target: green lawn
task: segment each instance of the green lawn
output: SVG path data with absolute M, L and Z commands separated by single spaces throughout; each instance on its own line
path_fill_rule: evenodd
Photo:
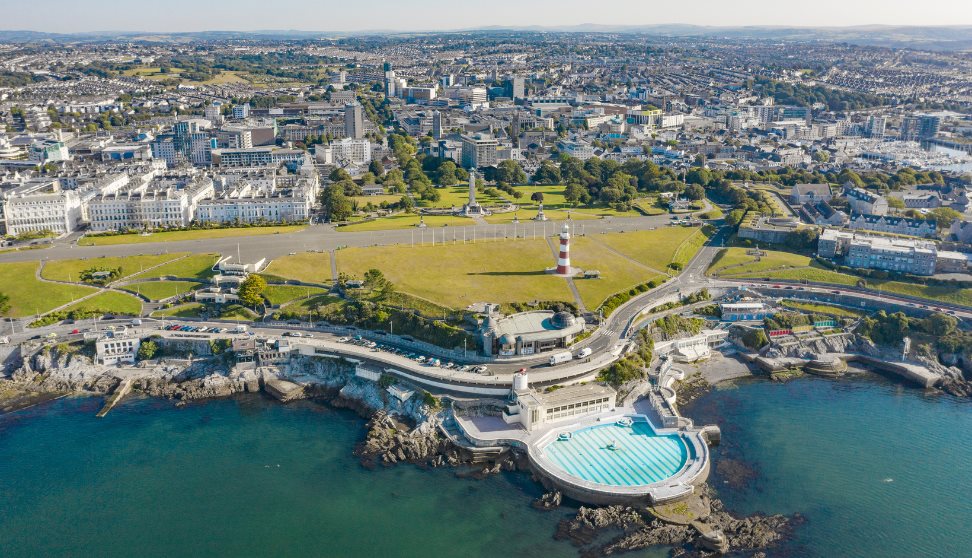
M 119 279 L 140 273 L 143 270 L 178 258 L 184 254 L 176 253 L 172 254 L 150 255 L 142 255 L 123 257 L 103 257 L 83 259 L 50 261 L 46 263 L 42 271 L 43 278 L 59 281 L 80 282 L 80 276 L 82 271 L 94 268 L 104 268 L 108 269 L 121 268 Z
M 205 306 L 200 303 L 193 302 L 175 306 L 170 308 L 159 310 L 153 313 L 152 316 L 157 317 L 200 317 Z
M 844 317 L 855 318 L 864 314 L 862 312 L 827 304 L 815 303 L 791 300 L 784 300 L 783 306 L 805 312 L 823 314 L 839 317 Z
M 267 268 L 264 275 L 268 275 L 286 279 L 291 279 L 309 283 L 324 283 L 332 280 L 330 253 L 303 252 L 274 259 Z
M 597 308 L 604 300 L 620 291 L 627 290 L 636 285 L 663 276 L 658 272 L 650 270 L 633 263 L 625 257 L 605 249 L 598 241 L 602 235 L 598 235 L 596 239 L 592 237 L 580 237 L 572 240 L 571 251 L 571 262 L 573 266 L 587 270 L 598 270 L 601 274 L 599 279 L 574 278 L 574 283 L 586 307 L 590 310 Z
M 439 201 L 435 202 L 416 200 L 416 204 L 421 207 L 438 208 L 442 208 L 461 207 L 468 203 L 468 184 L 438 188 L 437 190 L 440 195 Z M 505 193 L 501 192 L 501 196 L 491 196 L 480 191 L 477 191 L 476 196 L 477 203 L 487 206 L 502 205 L 509 203 Z
M 679 258 L 688 261 L 698 250 L 704 242 L 706 238 L 698 228 L 686 227 L 663 227 L 652 230 L 592 235 L 590 238 L 607 246 L 639 262 L 663 273 L 678 251 Z
M 679 227 L 697 231 L 691 235 L 677 247 L 672 258 L 673 263 L 679 264 L 679 269 L 683 269 L 699 251 L 708 239 L 708 237 L 698 229 L 687 227 Z
M 398 214 L 380 218 L 375 220 L 355 223 L 337 228 L 338 232 L 354 232 L 397 229 L 415 228 L 417 233 L 419 229 L 417 226 L 422 218 L 416 214 Z M 444 226 L 471 226 L 475 224 L 474 220 L 470 218 L 447 215 L 443 216 L 437 215 L 424 216 L 424 222 L 428 228 L 440 228 Z
M 211 277 L 216 273 L 211 270 L 218 259 L 218 254 L 195 254 L 164 264 L 157 268 L 137 275 L 139 278 L 176 277 L 186 279 L 196 279 L 205 280 Z
M 298 232 L 305 229 L 306 225 L 284 225 L 280 226 L 229 228 L 161 232 L 157 232 L 146 235 L 136 233 L 119 235 L 86 235 L 77 242 L 79 246 L 96 246 L 187 241 L 232 237 L 261 236 L 275 234 L 285 234 Z
M 263 294 L 270 304 L 276 306 L 295 300 L 316 295 L 324 294 L 328 291 L 322 288 L 291 285 L 269 285 Z
M 756 261 L 756 257 L 747 253 L 748 248 L 726 248 L 721 251 L 710 266 L 707 273 L 711 275 L 718 275 L 743 274 L 787 268 L 801 268 L 809 266 L 811 261 L 809 257 L 791 253 L 775 251 L 762 250 L 765 254 Z
M 643 214 L 634 209 L 627 211 L 618 211 L 608 206 L 600 204 L 590 207 L 583 205 L 572 206 L 564 197 L 565 185 L 522 185 L 514 188 L 524 194 L 514 202 L 521 207 L 521 211 L 526 211 L 531 215 L 535 214 L 539 205 L 531 200 L 532 194 L 539 192 L 543 194 L 543 202 L 545 213 L 550 210 L 570 211 L 571 215 L 587 215 L 592 217 L 633 216 L 639 216 Z M 654 198 L 650 197 L 643 200 L 643 205 L 650 206 L 654 203 Z
M 936 286 L 930 286 L 894 281 L 882 281 L 868 280 L 868 286 L 873 289 L 899 294 L 967 306 L 972 306 L 972 289 Z
M 379 268 L 401 290 L 451 308 L 462 309 L 475 302 L 523 302 L 535 300 L 551 300 L 568 301 L 573 299 L 565 281 L 545 273 L 545 268 L 554 266 L 554 258 L 546 242 L 541 239 L 531 239 L 430 246 L 389 246 L 341 249 L 336 253 L 339 271 L 361 278 L 368 269 Z
M 10 308 L 8 315 L 12 317 L 22 317 L 35 314 L 42 314 L 96 291 L 92 288 L 78 285 L 68 285 L 44 282 L 36 278 L 35 274 L 39 266 L 38 262 L 0 263 L 0 292 L 9 297 Z
M 574 301 L 573 295 L 564 279 L 549 275 L 544 271 L 555 264 L 554 254 L 544 238 L 429 246 L 391 246 L 343 249 L 337 252 L 339 270 L 360 278 L 369 268 L 379 268 L 402 292 L 412 294 L 448 308 L 461 309 L 475 302 L 513 303 L 537 300 Z M 611 295 L 658 277 L 679 245 L 693 234 L 702 236 L 698 229 L 663 229 L 639 233 L 620 233 L 575 238 L 572 245 L 572 265 L 577 268 L 601 271 L 602 279 L 576 279 L 575 284 L 587 308 L 595 308 Z M 655 269 L 650 269 L 628 260 L 664 261 Z M 620 247 L 625 256 L 604 248 L 607 243 Z M 689 245 L 683 252 L 691 253 L 693 249 Z
M 115 314 L 133 316 L 140 316 L 142 309 L 142 301 L 135 296 L 113 291 L 105 291 L 83 301 L 80 301 L 66 308 L 66 312 L 82 309 L 98 313 L 107 314 Z
M 346 304 L 344 300 L 336 296 L 323 294 L 318 296 L 312 296 L 311 298 L 297 301 L 287 306 L 280 311 L 283 312 L 300 316 L 306 316 L 312 313 L 315 314 L 315 318 L 321 314 L 334 310 L 341 305 Z
M 222 319 L 247 321 L 254 321 L 259 318 L 257 313 L 240 305 L 231 305 L 223 308 L 219 318 Z
M 127 285 L 121 289 L 144 296 L 153 301 L 157 301 L 196 290 L 203 286 L 201 283 L 188 281 L 143 281 Z
M 852 275 L 836 272 L 820 266 L 815 263 L 808 267 L 773 270 L 753 273 L 731 274 L 722 275 L 723 277 L 736 278 L 760 278 L 767 277 L 771 279 L 782 279 L 794 281 L 806 280 L 812 282 L 829 283 L 852 286 L 856 285 L 860 278 Z
M 400 200 L 403 194 L 385 194 L 381 195 L 377 195 L 355 196 L 350 198 L 362 208 L 369 203 L 375 206 L 378 206 L 383 203 L 387 203 L 391 204 L 396 203 Z

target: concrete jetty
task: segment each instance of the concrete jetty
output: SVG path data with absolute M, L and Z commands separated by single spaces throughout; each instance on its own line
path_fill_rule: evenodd
M 903 362 L 890 362 L 866 355 L 852 354 L 842 356 L 846 361 L 863 363 L 881 371 L 891 373 L 897 376 L 924 388 L 931 388 L 939 385 L 942 381 L 942 376 L 921 365 Z
M 101 418 L 107 415 L 110 410 L 126 395 L 130 392 L 133 382 L 133 378 L 124 378 L 118 385 L 106 401 L 106 402 L 102 409 L 97 413 L 96 417 Z

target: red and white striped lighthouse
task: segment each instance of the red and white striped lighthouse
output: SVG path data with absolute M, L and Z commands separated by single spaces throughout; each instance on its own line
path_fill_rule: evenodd
M 560 275 L 569 275 L 571 272 L 569 252 L 569 245 L 570 237 L 569 226 L 565 223 L 562 231 L 560 235 L 560 246 L 557 264 L 556 273 Z

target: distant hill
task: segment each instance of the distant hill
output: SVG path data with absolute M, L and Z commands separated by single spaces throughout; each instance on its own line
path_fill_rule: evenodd
M 499 26 L 447 31 L 441 32 L 488 33 L 494 32 L 607 33 L 640 34 L 668 37 L 678 37 L 768 40 L 839 42 L 861 45 L 946 50 L 972 50 L 972 26 L 884 26 L 880 25 L 845 27 L 742 26 L 738 27 L 718 27 L 683 24 L 636 25 L 611 25 L 583 24 L 570 26 Z M 25 30 L 0 30 L 0 41 L 9 43 L 130 41 L 175 42 L 245 39 L 250 38 L 293 40 L 384 34 L 409 35 L 407 32 L 388 30 L 367 30 L 352 32 L 281 30 L 176 32 L 164 33 L 129 31 L 109 31 L 74 33 L 49 33 Z M 437 32 L 429 30 L 416 30 L 415 33 Z

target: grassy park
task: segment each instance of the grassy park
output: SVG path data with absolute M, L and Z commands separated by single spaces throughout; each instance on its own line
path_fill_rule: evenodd
M 268 281 L 272 279 L 289 279 L 309 283 L 323 283 L 332 280 L 330 254 L 325 252 L 303 252 L 274 259 L 265 271 L 264 276 L 269 277 Z
M 193 254 L 163 264 L 156 268 L 137 274 L 138 278 L 175 277 L 185 279 L 207 279 L 215 274 L 212 269 L 218 259 L 218 254 Z
M 78 285 L 70 285 L 40 281 L 35 275 L 39 266 L 38 262 L 0 263 L 0 292 L 9 297 L 10 310 L 6 314 L 13 317 L 22 317 L 35 314 L 42 314 L 95 292 L 94 288 Z
M 660 272 L 664 272 L 669 263 L 676 259 L 690 259 L 707 239 L 698 228 L 684 227 L 664 227 L 652 230 L 594 235 L 590 237 L 612 250 L 620 253 L 644 265 Z
M 470 226 L 476 223 L 470 218 L 447 215 L 428 215 L 423 218 L 416 214 L 402 213 L 369 221 L 361 221 L 342 226 L 336 229 L 340 232 L 362 232 L 382 230 L 416 228 L 423 219 L 428 228 L 435 228 L 447 226 Z
M 155 232 L 148 234 L 133 233 L 127 234 L 120 234 L 86 235 L 77 241 L 79 246 L 105 246 L 110 245 L 155 243 L 200 240 L 234 237 L 261 236 L 276 234 L 286 234 L 298 232 L 305 229 L 306 225 L 281 225 L 279 226 L 228 228 L 202 229 Z
M 475 243 L 414 246 L 391 246 L 343 249 L 337 252 L 338 271 L 360 278 L 369 268 L 378 268 L 395 284 L 398 290 L 449 308 L 464 308 L 475 302 L 520 303 L 534 300 L 576 302 L 566 280 L 546 273 L 545 269 L 554 266 L 556 242 L 552 239 L 553 249 L 545 238 L 488 240 Z M 610 296 L 660 276 L 677 251 L 690 257 L 701 243 L 691 241 L 695 233 L 704 239 L 698 229 L 665 228 L 635 233 L 617 233 L 575 238 L 572 247 L 572 264 L 577 268 L 601 271 L 601 279 L 576 278 L 574 282 L 585 306 L 592 310 Z
M 200 317 L 205 308 L 204 304 L 193 302 L 155 311 L 152 315 L 154 317 L 166 318 L 191 317 Z
M 545 274 L 544 269 L 552 265 L 553 258 L 550 248 L 543 239 L 532 240 L 482 241 L 475 244 L 408 246 L 388 246 L 344 249 L 337 252 L 338 270 L 361 278 L 368 269 L 378 268 L 401 290 L 452 308 L 463 308 L 475 302 L 484 301 L 505 302 L 539 300 L 572 300 L 565 281 Z
M 322 288 L 296 285 L 268 285 L 263 295 L 271 305 L 275 306 L 285 304 L 300 299 L 313 297 L 312 296 L 325 294 L 327 290 Z
M 745 274 L 753 273 L 771 270 L 782 270 L 796 268 L 804 268 L 810 265 L 810 258 L 802 255 L 784 252 L 761 250 L 764 255 L 758 256 L 749 253 L 752 249 L 742 248 L 726 248 L 720 252 L 709 268 L 708 273 L 715 276 Z
M 135 316 L 141 315 L 142 305 L 141 300 L 134 296 L 119 292 L 113 291 L 104 291 L 90 298 L 75 303 L 63 310 L 66 312 L 70 312 L 74 310 L 83 310 L 89 312 L 104 314 L 115 314 Z
M 170 254 L 142 255 L 121 257 L 107 257 L 67 260 L 59 260 L 46 262 L 42 271 L 42 278 L 57 281 L 80 282 L 80 276 L 83 271 L 95 268 L 110 269 L 121 268 L 119 279 L 138 274 L 144 270 L 178 259 L 187 254 L 174 253 Z
M 121 289 L 142 295 L 152 301 L 157 301 L 190 292 L 202 287 L 201 283 L 189 281 L 143 281 L 130 284 Z
M 849 309 L 834 305 L 792 300 L 784 300 L 782 304 L 786 307 L 805 312 L 810 313 L 829 315 L 840 318 L 856 318 L 862 316 L 864 312 Z

